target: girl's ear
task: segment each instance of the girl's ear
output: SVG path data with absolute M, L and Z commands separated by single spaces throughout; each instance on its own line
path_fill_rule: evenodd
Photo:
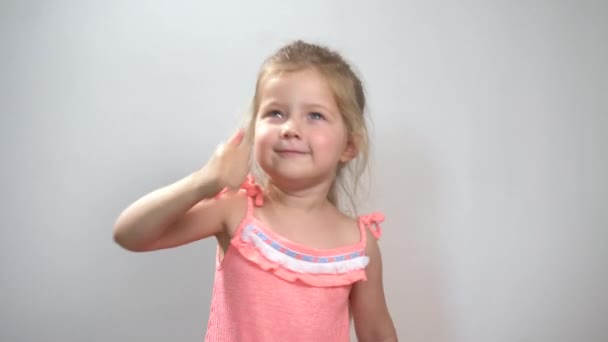
M 354 135 L 352 135 L 347 141 L 346 146 L 340 158 L 340 163 L 345 163 L 355 158 L 358 154 L 358 141 Z

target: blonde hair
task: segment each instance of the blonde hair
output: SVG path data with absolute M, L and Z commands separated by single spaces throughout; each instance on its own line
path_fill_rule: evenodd
M 345 125 L 348 138 L 355 144 L 357 151 L 357 157 L 347 163 L 338 166 L 337 176 L 328 193 L 328 200 L 343 211 L 355 215 L 357 211 L 357 200 L 361 177 L 368 169 L 370 147 L 368 131 L 364 115 L 366 103 L 364 91 L 362 83 L 349 64 L 336 52 L 322 46 L 297 40 L 281 48 L 264 61 L 258 75 L 246 135 L 251 144 L 255 131 L 255 123 L 260 104 L 260 87 L 268 77 L 283 73 L 299 71 L 310 68 L 314 69 L 324 76 L 329 85 Z M 267 178 L 254 161 L 252 172 L 255 179 L 262 184 L 267 183 Z M 350 203 L 350 208 L 345 207 L 340 201 L 340 197 L 346 197 Z

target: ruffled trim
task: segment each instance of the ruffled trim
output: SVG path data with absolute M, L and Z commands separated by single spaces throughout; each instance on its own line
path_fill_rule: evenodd
M 355 251 L 344 255 L 326 256 L 314 256 L 290 251 L 296 255 L 287 254 L 288 249 L 276 242 L 263 238 L 264 234 L 253 225 L 249 224 L 242 228 L 241 235 L 232 239 L 231 243 L 244 257 L 264 270 L 269 271 L 284 280 L 292 282 L 299 281 L 309 285 L 320 287 L 343 286 L 348 285 L 360 280 L 366 280 L 365 268 L 369 261 L 369 257 L 365 256 L 363 251 Z
M 299 273 L 324 274 L 340 274 L 359 269 L 365 268 L 369 262 L 369 258 L 365 255 L 364 250 L 356 251 L 350 253 L 328 256 L 316 256 L 294 251 L 276 241 L 272 240 L 266 235 L 254 226 L 250 224 L 243 229 L 241 236 L 242 241 L 247 242 L 251 242 L 259 249 L 262 254 L 270 260 L 283 266 L 291 271 Z

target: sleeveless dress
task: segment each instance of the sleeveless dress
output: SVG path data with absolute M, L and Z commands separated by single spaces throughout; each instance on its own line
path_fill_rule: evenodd
M 205 341 L 214 342 L 270 342 L 274 341 L 311 342 L 329 341 L 333 342 L 350 341 L 349 293 L 353 283 L 366 279 L 365 269 L 370 259 L 365 254 L 367 228 L 377 240 L 381 234 L 380 222 L 385 219 L 381 213 L 359 216 L 358 221 L 361 237 L 358 243 L 340 248 L 328 249 L 316 249 L 295 243 L 277 234 L 253 216 L 254 206 L 263 206 L 263 194 L 250 175 L 240 189 L 248 194 L 247 214 L 239 225 L 222 260 L 218 253 L 208 326 Z

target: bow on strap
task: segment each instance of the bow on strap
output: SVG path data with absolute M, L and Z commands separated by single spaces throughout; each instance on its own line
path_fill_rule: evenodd
M 368 215 L 361 216 L 360 221 L 367 227 L 368 227 L 376 239 L 379 239 L 382 233 L 382 229 L 380 223 L 384 221 L 385 217 L 382 213 L 376 212 Z
M 263 205 L 263 200 L 264 198 L 262 189 L 256 184 L 252 176 L 248 175 L 245 181 L 241 186 L 241 188 L 245 190 L 247 195 L 248 196 L 253 198 L 255 206 L 259 207 Z
M 262 190 L 255 182 L 252 176 L 248 175 L 246 179 L 239 188 L 245 190 L 247 196 L 252 197 L 254 201 L 255 206 L 263 206 L 263 194 Z M 222 195 L 231 190 L 227 187 L 222 189 L 219 193 L 215 195 L 215 199 L 219 199 Z

